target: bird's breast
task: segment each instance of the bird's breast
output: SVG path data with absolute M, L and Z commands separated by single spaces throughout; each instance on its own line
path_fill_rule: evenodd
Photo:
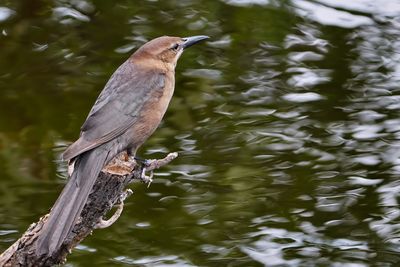
M 138 120 L 135 124 L 132 129 L 133 141 L 135 146 L 139 146 L 143 144 L 150 136 L 156 129 L 159 125 L 167 109 L 173 94 L 174 90 L 174 76 L 170 77 L 166 76 L 164 83 L 164 88 L 155 88 L 148 94 L 150 94 L 148 98 L 139 112 L 138 116 Z

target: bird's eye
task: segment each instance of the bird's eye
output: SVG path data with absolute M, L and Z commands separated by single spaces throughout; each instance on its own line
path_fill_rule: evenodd
M 177 43 L 175 44 L 170 48 L 175 51 L 178 50 L 179 46 L 179 44 Z

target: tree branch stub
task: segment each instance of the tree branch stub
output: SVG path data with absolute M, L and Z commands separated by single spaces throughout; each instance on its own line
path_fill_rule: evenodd
M 32 223 L 24 234 L 12 245 L 0 255 L 0 266 L 49 266 L 64 263 L 67 256 L 75 246 L 85 239 L 95 229 L 105 228 L 111 226 L 119 217 L 122 213 L 123 209 L 123 201 L 133 193 L 130 189 L 124 188 L 137 179 L 147 183 L 152 180 L 142 174 L 141 169 L 138 164 L 131 159 L 127 160 L 123 160 L 124 157 L 119 156 L 106 166 L 99 175 L 77 223 L 74 226 L 72 231 L 68 235 L 60 249 L 50 256 L 46 255 L 36 256 L 36 241 L 40 234 L 42 228 L 48 218 L 48 214 L 40 218 L 38 222 Z M 165 158 L 161 159 L 150 160 L 146 167 L 146 171 L 152 171 L 161 167 L 169 163 L 179 155 L 176 152 L 168 154 Z M 102 218 L 112 209 L 115 204 L 119 204 L 117 210 L 107 221 Z

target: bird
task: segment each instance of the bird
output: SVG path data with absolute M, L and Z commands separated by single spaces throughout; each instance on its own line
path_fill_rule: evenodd
M 130 157 L 134 157 L 138 148 L 151 136 L 160 123 L 166 111 L 173 94 L 175 85 L 175 68 L 178 60 L 185 49 L 210 37 L 203 35 L 187 37 L 161 36 L 146 43 L 136 50 L 112 75 L 99 95 L 81 128 L 79 138 L 66 149 L 62 156 L 65 161 L 74 162 L 73 171 L 66 185 L 53 206 L 36 242 L 36 255 L 52 255 L 59 249 L 77 221 L 97 178 L 103 167 L 121 152 L 126 152 Z

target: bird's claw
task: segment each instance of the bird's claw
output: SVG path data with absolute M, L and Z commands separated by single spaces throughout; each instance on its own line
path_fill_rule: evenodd
M 133 157 L 136 162 L 140 167 L 140 178 L 139 178 L 142 182 L 147 184 L 149 188 L 153 180 L 153 171 L 151 170 L 149 175 L 147 177 L 146 172 L 146 168 L 150 166 L 153 160 L 142 159 L 137 157 Z
M 141 181 L 147 184 L 147 186 L 148 188 L 151 184 L 153 180 L 152 177 L 153 179 L 153 171 L 150 171 L 150 173 L 147 177 L 146 172 L 146 167 L 143 166 L 141 171 L 141 175 L 140 177 Z

